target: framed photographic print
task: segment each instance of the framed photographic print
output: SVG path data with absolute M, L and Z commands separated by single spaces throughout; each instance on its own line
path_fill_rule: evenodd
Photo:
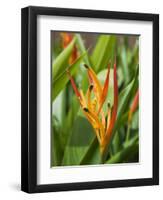
M 21 163 L 22 190 L 29 193 L 74 190 L 153 185 L 159 184 L 159 16 L 155 14 L 133 13 L 56 8 L 38 7 L 27 7 L 22 9 L 22 102 L 22 150 Z

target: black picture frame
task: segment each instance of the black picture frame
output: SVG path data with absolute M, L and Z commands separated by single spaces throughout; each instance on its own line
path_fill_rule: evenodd
M 90 189 L 109 188 L 122 187 L 155 185 L 159 185 L 159 14 L 130 13 L 126 12 L 101 11 L 95 10 L 69 9 L 61 8 L 39 7 L 30 6 L 22 9 L 21 14 L 21 78 L 22 76 L 21 85 L 21 190 L 30 193 L 59 191 L 76 190 Z M 70 183 L 56 184 L 38 185 L 36 179 L 37 181 L 37 15 L 47 15 L 79 17 L 110 19 L 136 20 L 139 21 L 149 21 L 153 23 L 153 177 L 151 178 L 134 179 L 126 180 L 100 181 L 92 182 Z

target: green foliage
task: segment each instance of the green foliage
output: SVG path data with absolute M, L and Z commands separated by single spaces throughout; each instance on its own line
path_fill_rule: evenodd
M 83 157 L 87 151 L 91 143 L 94 135 L 94 131 L 87 119 L 81 116 L 78 116 L 76 120 L 72 129 L 72 133 L 69 140 L 67 145 L 66 146 L 64 155 L 62 163 L 62 165 L 78 165 L 82 161 Z
M 128 124 L 128 115 L 131 104 L 139 84 L 138 85 L 139 65 L 138 55 L 139 53 L 138 38 L 135 38 L 134 45 L 130 46 L 128 39 L 128 36 L 104 35 L 97 35 L 94 40 L 95 41 L 94 48 L 92 52 L 86 50 L 86 48 L 83 34 L 76 33 L 78 34 L 74 34 L 74 38 L 66 48 L 53 60 L 52 69 L 52 121 L 51 154 L 51 166 L 68 166 L 77 165 L 100 164 L 104 163 L 108 164 L 117 163 L 139 162 L 139 113 L 137 109 L 132 118 L 131 124 Z M 115 124 L 110 142 L 107 147 L 104 157 L 102 158 L 100 153 L 99 146 L 94 130 L 81 111 L 79 102 L 70 83 L 69 78 L 66 71 L 69 70 L 74 79 L 77 87 L 81 88 L 86 92 L 88 85 L 88 77 L 86 69 L 83 67 L 83 63 L 85 63 L 92 68 L 97 74 L 98 78 L 103 86 L 106 77 L 108 64 L 110 61 L 112 69 L 116 56 L 117 63 L 118 95 L 118 110 Z M 110 70 L 110 76 L 108 93 L 106 102 L 104 104 L 104 112 L 107 113 L 107 103 L 110 102 L 110 105 L 113 106 L 114 98 L 113 69 Z M 75 44 L 77 48 L 79 55 L 72 65 L 68 63 Z M 129 129 L 130 135 L 129 139 L 125 139 Z M 123 40 L 119 43 L 119 38 Z M 56 52 L 60 50 L 55 49 Z
M 91 58 L 92 64 L 93 64 L 92 66 L 95 71 L 95 72 L 99 72 L 101 70 L 106 68 L 109 62 L 110 61 L 114 62 L 115 50 L 116 41 L 116 37 L 112 35 L 113 36 L 104 35 L 100 35 L 102 36 L 99 36 L 98 40 L 92 55 Z
M 80 34 L 75 34 L 76 38 L 76 42 L 79 48 L 79 50 L 81 53 L 82 55 L 85 51 L 86 53 L 86 48 L 85 48 L 83 40 Z M 90 66 L 91 66 L 91 62 L 88 54 L 87 52 L 86 55 L 83 59 L 86 64 Z
M 119 151 L 109 159 L 106 163 L 110 164 L 117 163 L 123 163 L 128 162 L 128 159 L 130 156 L 134 156 L 138 151 L 138 133 L 136 136 L 131 139 L 131 140 L 124 143 L 122 149 Z
M 60 127 L 58 127 L 58 124 L 56 118 L 53 117 L 52 121 L 53 127 L 52 125 L 51 141 L 51 152 L 52 150 L 51 157 L 51 162 L 52 166 L 57 166 L 61 164 L 61 157 L 62 159 L 64 149 L 61 147 L 63 147 L 62 144 L 62 140 L 60 132 L 61 132 Z
M 54 101 L 57 96 L 61 91 L 61 89 L 62 91 L 67 83 L 68 83 L 69 79 L 67 75 L 66 70 L 68 69 L 71 73 L 73 75 L 77 69 L 77 68 L 85 55 L 86 54 L 81 55 L 71 66 L 67 67 L 67 69 L 63 71 L 65 72 L 60 73 L 54 80 L 52 84 L 52 101 Z
M 71 54 L 75 43 L 75 39 L 74 39 L 60 54 L 54 61 L 52 65 L 52 80 L 55 80 L 59 75 L 63 73 L 67 67 L 68 65 L 68 60 Z

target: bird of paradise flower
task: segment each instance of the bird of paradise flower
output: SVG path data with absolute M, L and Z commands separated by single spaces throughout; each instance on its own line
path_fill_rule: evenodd
M 117 82 L 116 65 L 116 61 L 114 64 L 113 78 L 114 78 L 113 82 L 114 86 L 114 100 L 112 108 L 109 102 L 108 105 L 107 115 L 105 117 L 104 109 L 103 111 L 103 106 L 106 100 L 109 90 L 110 65 L 109 63 L 107 73 L 104 85 L 102 85 L 93 69 L 85 64 L 86 65 L 84 65 L 86 69 L 88 74 L 89 84 L 86 94 L 84 94 L 82 89 L 78 89 L 76 85 L 74 80 L 69 71 L 67 71 L 71 84 L 76 95 L 78 99 L 83 112 L 85 116 L 92 126 L 94 130 L 96 137 L 97 137 L 100 148 L 100 152 L 102 156 L 103 156 L 108 145 L 109 145 L 112 134 L 113 129 L 116 121 L 118 105 L 118 86 Z M 94 95 L 90 94 L 94 93 Z

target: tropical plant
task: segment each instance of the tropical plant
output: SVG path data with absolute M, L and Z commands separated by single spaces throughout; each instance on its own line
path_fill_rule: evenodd
M 138 49 L 138 36 L 134 36 L 100 35 L 87 34 L 92 37 L 91 44 L 94 46 L 87 45 L 87 41 L 84 34 L 74 33 L 61 33 L 54 37 L 54 44 L 52 50 L 52 111 L 51 156 L 52 166 L 66 166 L 75 165 L 102 164 L 137 162 L 139 161 L 139 119 L 138 104 L 139 100 L 138 83 L 139 66 Z

